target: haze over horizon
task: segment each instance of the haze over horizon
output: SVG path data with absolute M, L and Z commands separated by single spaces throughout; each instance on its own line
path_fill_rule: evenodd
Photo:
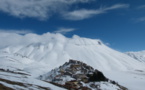
M 11 37 L 15 37 L 12 33 L 15 33 L 23 36 L 23 35 L 31 33 L 33 33 L 37 34 L 41 36 L 46 33 L 48 32 L 53 33 L 60 33 L 68 37 L 72 37 L 74 35 L 78 35 L 81 37 L 91 38 L 95 39 L 99 39 L 101 40 L 112 48 L 122 52 L 131 51 L 140 51 L 145 50 L 145 15 L 145 1 L 143 0 L 137 0 L 139 1 L 133 0 L 89 0 L 38 0 L 0 0 L 0 43 L 4 43 L 4 40 L 11 39 Z M 11 33 L 8 36 L 2 33 Z

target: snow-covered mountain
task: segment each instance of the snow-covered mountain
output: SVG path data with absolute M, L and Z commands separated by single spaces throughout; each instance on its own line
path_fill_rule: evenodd
M 94 68 L 96 68 L 99 70 L 118 70 L 122 71 L 133 70 L 140 70 L 144 69 L 144 65 L 137 61 L 131 58 L 124 54 L 114 50 L 110 48 L 105 45 L 99 40 L 90 39 L 86 38 L 82 38 L 78 36 L 74 36 L 71 38 L 67 38 L 60 34 L 51 34 L 47 36 L 47 42 L 42 42 L 40 41 L 35 43 L 31 43 L 26 45 L 14 46 L 9 46 L 1 51 L 1 53 L 5 52 L 5 56 L 11 57 L 12 58 L 16 58 L 23 57 L 23 59 L 28 59 L 26 60 L 20 60 L 20 62 L 23 62 L 28 64 L 27 68 L 25 68 L 25 69 L 33 71 L 32 69 L 40 69 L 37 64 L 48 67 L 47 70 L 50 70 L 56 67 L 61 65 L 66 62 L 70 59 L 79 60 L 83 60 L 84 63 L 86 63 Z M 44 65 L 41 64 L 46 64 Z
M 48 33 L 44 35 L 27 34 L 29 35 L 11 35 L 16 37 L 15 38 L 10 36 L 12 38 L 3 37 L 10 42 L 8 44 L 4 42 L 4 44 L 0 45 L 2 47 L 0 51 L 0 68 L 7 70 L 7 69 L 11 71 L 17 71 L 22 70 L 28 73 L 32 78 L 36 78 L 40 75 L 44 74 L 68 61 L 70 59 L 78 60 L 83 62 L 101 71 L 107 76 L 111 79 L 121 83 L 124 87 L 130 88 L 134 90 L 138 90 L 144 88 L 145 90 L 145 86 L 141 83 L 145 83 L 144 73 L 145 75 L 145 64 L 138 61 L 132 58 L 125 54 L 112 49 L 105 45 L 101 41 L 97 39 L 93 39 L 83 38 L 75 35 L 71 38 L 68 38 L 60 34 L 54 34 Z M 132 85 L 127 81 L 126 80 L 132 81 Z M 118 78 L 124 78 L 124 80 L 120 79 Z M 140 86 L 136 87 L 135 84 Z M 8 47 L 3 47 L 6 46 Z
M 126 54 L 137 60 L 141 62 L 145 62 L 145 51 L 140 51 L 138 52 L 126 52 Z

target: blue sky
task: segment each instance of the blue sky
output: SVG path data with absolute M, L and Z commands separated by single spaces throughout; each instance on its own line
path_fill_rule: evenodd
M 0 0 L 0 32 L 6 32 L 17 33 L 21 34 L 34 33 L 41 34 L 49 32 L 54 33 L 61 33 L 68 37 L 70 37 L 75 34 L 84 37 L 96 39 L 101 39 L 104 43 L 108 43 L 110 47 L 123 52 L 128 51 L 136 51 L 145 50 L 145 0 L 38 0 Z

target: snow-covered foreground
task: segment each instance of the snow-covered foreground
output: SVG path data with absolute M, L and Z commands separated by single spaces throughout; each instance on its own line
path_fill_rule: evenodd
M 7 70 L 16 71 L 22 72 L 19 70 L 21 70 L 29 74 L 31 78 L 35 78 L 50 71 L 50 70 L 55 68 L 63 64 L 69 60 L 70 59 L 78 60 L 83 62 L 86 63 L 94 68 L 99 70 L 103 72 L 106 76 L 113 80 L 117 81 L 120 84 L 130 89 L 131 90 L 145 90 L 145 86 L 143 85 L 145 82 L 145 63 L 140 62 L 132 58 L 127 55 L 120 52 L 114 50 L 110 48 L 105 45 L 99 40 L 94 39 L 82 38 L 76 35 L 71 38 L 67 38 L 64 36 L 60 34 L 52 34 L 48 33 L 48 34 L 40 36 L 36 35 L 27 35 L 23 36 L 19 35 L 17 36 L 22 40 L 17 40 L 21 44 L 15 44 L 13 43 L 6 47 L 1 49 L 0 52 L 0 68 Z M 27 41 L 25 40 L 28 39 L 27 44 L 22 41 Z M 15 42 L 15 39 L 11 41 Z M 14 77 L 13 80 L 15 79 Z
M 120 84 L 126 87 L 130 90 L 144 90 L 145 88 L 145 84 L 144 86 L 145 80 L 145 72 L 128 72 L 130 71 L 126 72 L 117 72 L 119 71 L 113 72 L 114 71 L 110 72 L 106 72 L 108 71 L 102 73 L 106 74 L 104 75 L 111 79 L 116 81 Z
M 7 71 L 6 72 L 0 71 L 0 84 L 1 84 L 7 87 L 11 88 L 15 90 L 51 90 L 49 89 L 58 90 L 65 90 L 63 89 L 58 87 L 43 81 L 38 80 L 29 76 L 29 75 L 18 74 Z

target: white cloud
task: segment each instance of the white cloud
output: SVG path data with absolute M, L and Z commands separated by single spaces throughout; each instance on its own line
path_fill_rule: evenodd
M 133 19 L 134 21 L 138 23 L 139 22 L 144 22 L 145 20 L 145 16 L 144 16 L 137 18 Z M 135 8 L 139 10 L 144 10 L 145 9 L 145 5 L 141 5 Z
M 118 4 L 108 7 L 101 8 L 94 10 L 89 10 L 85 9 L 77 10 L 71 12 L 67 12 L 66 15 L 65 13 L 63 17 L 66 19 L 73 20 L 82 20 L 93 16 L 96 15 L 100 14 L 105 13 L 110 10 L 113 10 L 123 8 L 127 8 L 130 6 L 127 4 Z
M 140 5 L 142 6 L 137 7 L 137 9 L 145 9 L 145 5 Z
M 101 11 L 102 10 L 92 10 L 80 9 L 82 10 L 77 10 L 70 12 L 66 13 L 63 17 L 66 19 L 73 20 L 82 20 L 93 16 L 94 15 L 100 14 L 105 12 Z
M 31 30 L 4 30 L 0 29 L 0 33 L 13 33 L 20 34 L 24 34 L 33 33 L 33 31 Z
M 48 45 L 49 42 L 53 42 L 57 41 L 62 42 L 66 40 L 65 36 L 61 35 L 63 34 L 55 33 L 57 34 L 51 33 L 45 33 L 41 35 L 33 33 L 24 34 L 24 35 L 19 34 L 15 33 L 7 33 L 3 32 L 3 34 L 1 31 L 0 36 L 0 49 L 1 49 L 11 46 L 11 47 L 16 46 L 25 46 L 30 45 L 32 44 L 37 45 L 41 44 Z
M 94 10 L 90 10 L 84 9 L 72 11 L 69 12 L 69 8 L 72 4 L 83 3 L 87 3 L 95 0 L 0 0 L 0 11 L 4 12 L 16 17 L 22 18 L 26 17 L 30 17 L 37 18 L 43 20 L 50 18 L 53 14 L 62 15 L 65 19 L 74 20 L 80 20 L 91 17 L 95 15 L 103 13 L 109 10 L 111 10 L 121 8 L 126 8 L 130 5 L 126 4 L 117 4 L 110 7 L 107 7 Z
M 128 8 L 129 6 L 129 4 L 117 4 L 113 5 L 114 6 L 104 8 L 104 10 L 110 10 L 123 8 Z
M 145 17 L 140 17 L 142 18 L 139 18 L 135 21 L 140 22 L 141 22 L 145 21 Z
M 71 28 L 60 28 L 57 30 L 53 32 L 55 33 L 59 33 L 64 34 L 75 31 L 77 29 Z
M 110 46 L 110 43 L 105 43 L 105 45 Z
M 63 11 L 69 7 L 69 5 L 71 5 L 77 3 L 85 3 L 93 0 L 0 0 L 0 11 L 2 11 L 11 15 L 22 18 L 25 17 L 32 17 L 42 19 L 46 19 L 50 17 L 52 15 L 57 12 L 58 13 L 62 11 Z
M 44 44 L 48 44 L 48 42 L 52 41 L 50 40 L 55 41 L 55 40 L 58 41 L 63 41 L 65 38 L 66 37 L 61 34 L 66 34 L 66 33 L 74 31 L 76 29 L 70 28 L 61 28 L 57 31 L 55 32 L 57 33 L 50 33 L 48 32 L 41 35 L 39 34 L 35 34 L 33 31 L 27 30 L 28 31 L 24 30 L 0 30 L 0 49 L 3 48 L 10 46 L 14 46 L 29 45 L 33 43 L 34 44 L 40 44 L 40 43 Z

